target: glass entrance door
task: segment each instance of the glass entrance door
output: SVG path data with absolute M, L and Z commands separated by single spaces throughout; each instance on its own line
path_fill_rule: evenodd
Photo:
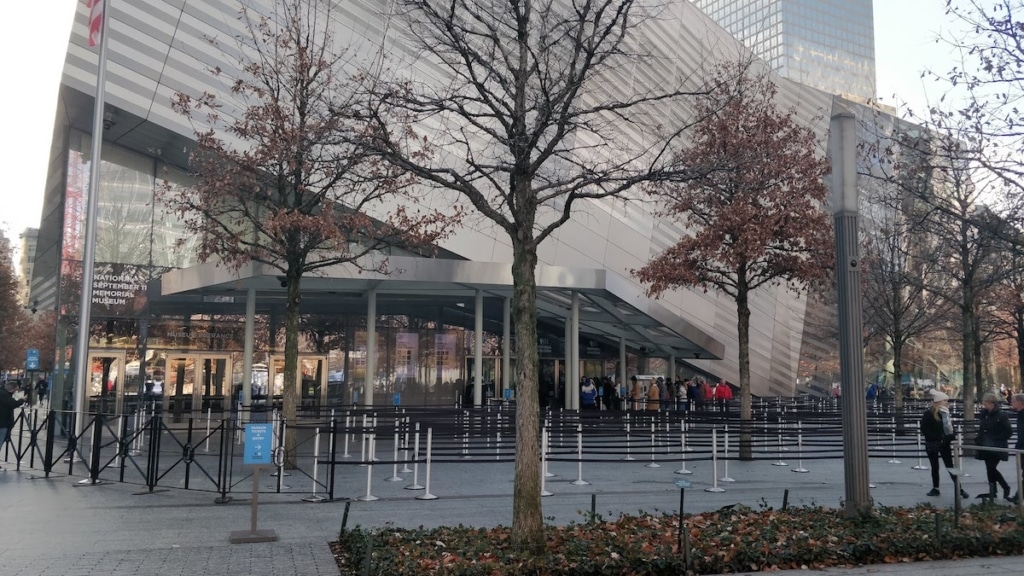
M 319 414 L 320 408 L 326 405 L 327 385 L 327 356 L 300 355 L 298 359 L 298 372 L 295 384 L 298 388 L 299 405 L 297 412 L 315 416 Z M 284 393 L 284 356 L 272 356 L 270 366 L 271 392 L 275 406 L 282 406 Z
M 491 357 L 482 357 L 482 376 L 482 403 L 487 404 L 491 398 L 494 398 L 498 387 L 497 383 L 500 379 L 501 362 L 501 358 Z M 466 362 L 467 368 L 466 372 L 468 376 L 466 389 L 464 399 L 464 406 L 471 406 L 473 399 L 472 387 L 475 385 L 474 358 L 467 357 Z
M 210 411 L 215 414 L 230 411 L 231 403 L 230 397 L 231 393 L 230 387 L 231 379 L 231 357 L 227 355 L 205 355 L 199 357 L 199 366 L 201 370 L 200 385 L 196 387 L 193 403 L 198 406 L 203 413 Z
M 89 374 L 88 403 L 88 411 L 106 414 L 121 414 L 123 410 L 123 394 L 126 359 L 125 351 L 106 350 L 90 350 L 88 357 Z
M 155 362 L 154 371 L 153 396 L 159 399 L 166 422 L 181 422 L 189 417 L 196 418 L 203 417 L 208 410 L 219 413 L 230 407 L 231 355 L 197 355 L 159 354 Z

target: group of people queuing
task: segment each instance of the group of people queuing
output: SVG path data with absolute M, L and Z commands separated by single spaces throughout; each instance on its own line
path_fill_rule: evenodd
M 983 461 L 985 465 L 988 490 L 977 495 L 978 499 L 993 499 L 997 498 L 997 488 L 1002 489 L 1002 496 L 1006 501 L 1017 502 L 1019 493 L 1010 494 L 1012 488 L 998 468 L 999 463 L 1009 460 L 1008 443 L 1013 434 L 1013 427 L 1007 414 L 1001 407 L 1004 395 L 993 391 L 983 395 L 976 425 L 977 433 L 972 444 L 977 447 L 974 458 Z M 932 486 L 929 496 L 939 496 L 939 464 L 940 460 L 955 484 L 959 470 L 953 466 L 952 443 L 955 436 L 948 405 L 949 396 L 940 390 L 934 389 L 930 391 L 933 403 L 923 414 L 919 424 L 931 470 Z M 1010 408 L 1015 414 L 1017 437 L 1014 449 L 1024 451 L 1024 393 L 1009 394 Z M 968 494 L 961 488 L 961 496 L 967 498 Z M 992 447 L 999 450 L 985 450 Z M 1015 469 L 1013 476 L 1017 476 Z
M 610 377 L 600 378 L 581 378 L 579 392 L 581 410 L 624 410 L 669 411 L 710 410 L 713 405 L 720 411 L 727 412 L 734 396 L 732 388 L 725 380 L 713 384 L 701 377 L 690 379 L 667 379 L 660 377 L 650 381 L 646 386 L 636 376 L 632 376 L 628 387 L 619 385 Z

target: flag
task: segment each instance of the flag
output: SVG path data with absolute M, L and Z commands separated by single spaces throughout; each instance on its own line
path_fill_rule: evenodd
M 90 9 L 89 16 L 89 31 L 88 36 L 89 42 L 89 46 L 92 47 L 99 45 L 103 31 L 102 29 L 104 5 L 105 0 L 87 0 L 87 5 Z

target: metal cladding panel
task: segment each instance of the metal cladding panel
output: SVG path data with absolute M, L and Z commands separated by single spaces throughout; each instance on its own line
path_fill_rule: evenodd
M 108 69 L 108 106 L 155 127 L 187 139 L 192 137 L 194 128 L 170 110 L 170 97 L 179 90 L 195 95 L 208 90 L 227 98 L 226 81 L 211 75 L 210 69 L 233 70 L 232 60 L 245 48 L 246 27 L 239 17 L 239 3 L 232 0 L 135 0 L 113 3 L 109 28 L 111 60 Z M 539 250 L 540 263 L 555 265 L 595 264 L 617 274 L 641 294 L 645 289 L 629 275 L 686 232 L 676 223 L 660 219 L 651 203 L 607 198 L 578 204 L 571 222 L 552 236 Z M 696 88 L 717 62 L 747 57 L 750 52 L 687 0 L 671 0 L 661 5 L 659 16 L 646 21 L 636 41 L 654 57 L 636 61 L 630 70 L 610 73 L 606 82 L 592 82 L 591 90 L 629 91 L 679 79 Z M 353 62 L 369 62 L 379 52 L 389 53 L 409 76 L 436 81 L 441 70 L 413 51 L 402 24 L 380 10 L 389 10 L 391 3 L 366 0 L 332 2 L 336 39 L 351 50 Z M 796 362 L 791 342 L 798 341 L 803 325 L 803 304 L 783 288 L 771 288 L 758 295 L 763 312 L 754 315 L 751 332 L 758 363 L 753 385 L 754 394 L 766 394 L 772 389 L 794 390 Z M 665 313 L 675 315 L 726 344 L 723 360 L 700 366 L 734 383 L 739 380 L 734 303 L 729 299 L 695 290 L 666 295 L 661 301 Z M 78 5 L 63 74 L 64 86 L 92 98 L 98 51 L 86 47 L 87 9 L 84 2 Z M 482 218 L 442 243 L 443 248 L 475 260 L 507 262 L 512 252 L 502 230 Z M 827 123 L 823 118 L 831 102 L 829 95 L 776 77 L 779 105 L 796 109 L 799 120 L 819 134 L 824 155 Z M 682 102 L 651 109 L 652 122 L 683 122 L 692 116 L 692 103 Z M 653 137 L 648 131 L 622 127 L 622 142 L 640 143 Z M 247 6 L 266 9 L 274 4 L 272 0 L 246 0 Z M 140 144 L 112 138 L 114 142 L 147 153 Z M 222 113 L 228 118 L 240 108 L 228 102 Z M 450 206 L 451 198 L 436 197 L 433 206 Z M 591 143 L 580 141 L 581 150 Z

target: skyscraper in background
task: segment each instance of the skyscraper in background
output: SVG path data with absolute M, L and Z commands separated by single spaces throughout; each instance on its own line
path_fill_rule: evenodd
M 875 99 L 875 66 L 872 0 L 693 0 L 694 4 L 786 78 L 835 94 L 853 97 L 858 100 Z

